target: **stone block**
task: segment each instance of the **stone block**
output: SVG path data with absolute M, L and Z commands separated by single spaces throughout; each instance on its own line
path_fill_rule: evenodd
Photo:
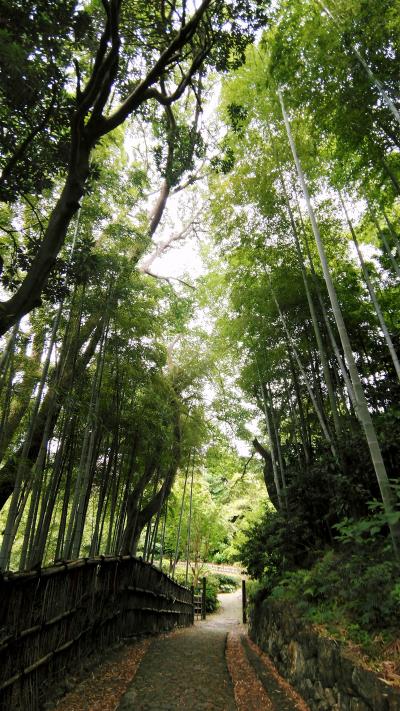
M 340 662 L 340 654 L 334 640 L 322 637 L 319 637 L 318 642 L 318 674 L 324 686 L 333 687 L 337 681 L 337 673 Z
M 328 708 L 334 710 L 339 708 L 337 701 L 338 701 L 337 695 L 337 691 L 335 694 L 334 689 L 327 687 L 325 688 L 324 689 L 324 698 L 328 705 Z
M 350 702 L 350 711 L 371 711 L 371 706 L 368 706 L 360 699 L 353 697 Z
M 340 711 L 350 711 L 351 697 L 351 696 L 345 693 L 341 690 L 339 690 L 338 695 L 338 703 Z
M 373 672 L 367 670 L 357 666 L 353 668 L 352 683 L 357 696 L 365 703 L 368 710 L 372 709 L 374 711 L 387 711 L 388 707 L 387 698 L 383 694 L 382 683 Z M 364 711 L 364 708 L 360 707 L 360 711 Z M 356 707 L 354 711 L 359 711 Z
M 287 655 L 288 659 L 289 671 L 291 678 L 295 679 L 299 679 L 304 677 L 306 673 L 306 666 L 303 651 L 300 645 L 296 641 L 291 641 L 287 648 Z
M 305 673 L 307 677 L 313 681 L 315 681 L 318 677 L 318 669 L 317 660 L 314 656 L 310 658 L 305 656 Z
M 337 671 L 338 680 L 340 681 L 340 686 L 343 691 L 347 694 L 351 696 L 354 691 L 353 683 L 352 679 L 354 670 L 354 662 L 342 651 L 340 656 L 340 660 L 339 667 Z
M 378 675 L 359 666 L 346 654 L 346 648 L 334 640 L 319 636 L 313 628 L 296 619 L 292 609 L 265 600 L 262 604 L 255 607 L 250 626 L 251 636 L 271 657 L 281 674 L 290 680 L 309 703 L 312 711 L 400 711 L 400 690 L 392 687 L 379 678 Z

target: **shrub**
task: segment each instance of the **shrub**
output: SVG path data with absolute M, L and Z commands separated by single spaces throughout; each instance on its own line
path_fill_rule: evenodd
M 236 590 L 240 586 L 241 582 L 239 578 L 234 576 L 221 573 L 214 573 L 212 577 L 216 579 L 218 583 L 218 592 L 232 592 Z
M 213 612 L 218 608 L 220 604 L 218 598 L 219 585 L 218 580 L 215 575 L 210 575 L 206 577 L 206 612 Z M 201 587 L 196 591 L 201 593 Z
M 392 550 L 381 542 L 376 542 L 367 546 L 352 546 L 351 551 L 343 548 L 336 552 L 330 550 L 310 569 L 300 569 L 284 574 L 271 592 L 271 597 L 294 602 L 305 616 L 315 622 L 337 622 L 346 625 L 350 635 L 358 629 L 356 642 L 362 637 L 363 632 L 383 631 L 395 627 L 400 613 L 400 565 L 393 559 Z
M 206 612 L 213 612 L 217 610 L 220 604 L 218 600 L 219 582 L 217 576 L 209 575 L 206 578 Z M 177 570 L 175 576 L 177 582 L 183 585 L 185 584 L 185 572 Z M 200 578 L 196 587 L 195 588 L 195 594 L 202 594 L 202 578 Z M 189 572 L 188 586 L 190 587 L 193 583 L 193 576 L 192 572 Z

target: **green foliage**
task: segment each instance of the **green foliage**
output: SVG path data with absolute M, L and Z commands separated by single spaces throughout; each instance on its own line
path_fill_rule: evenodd
M 213 572 L 212 579 L 217 581 L 218 585 L 218 592 L 223 593 L 227 593 L 235 591 L 240 585 L 240 579 L 231 575 L 220 573 Z
M 246 580 L 246 590 L 248 605 L 251 606 L 261 593 L 264 593 L 264 587 L 262 582 L 257 580 L 251 579 Z
M 206 592 L 206 611 L 211 613 L 217 610 L 220 604 L 219 599 L 218 601 L 219 583 L 218 578 L 212 575 L 207 575 Z M 200 587 L 196 590 L 200 593 Z
M 175 125 L 172 131 L 168 132 L 166 137 L 163 142 L 157 145 L 154 149 L 155 162 L 158 170 L 162 176 L 166 178 L 169 186 L 173 187 L 177 185 L 185 173 L 194 169 L 195 165 L 195 160 L 204 157 L 205 151 L 205 146 L 203 138 L 200 132 L 191 126 L 183 125 Z M 157 124 L 157 135 L 162 134 L 162 121 L 161 124 Z
M 300 2 L 282 0 L 275 14 L 273 28 L 265 34 L 263 42 L 274 83 L 288 86 L 287 94 L 291 107 L 312 118 L 314 141 L 330 156 L 333 166 L 332 180 L 344 187 L 359 177 L 364 183 L 367 174 L 373 191 L 383 191 L 390 195 L 392 187 L 378 155 L 390 154 L 394 148 L 395 160 L 398 164 L 398 146 L 396 121 L 382 100 L 376 88 L 355 55 L 354 46 L 393 99 L 396 95 L 393 81 L 399 66 L 400 40 L 398 24 L 392 23 L 397 0 L 386 0 L 378 5 L 372 0 L 341 2 L 330 6 L 334 19 L 322 11 L 320 6 L 311 0 Z
M 342 543 L 363 545 L 368 544 L 370 545 L 375 543 L 378 537 L 387 531 L 389 524 L 397 524 L 400 520 L 400 503 L 398 503 L 398 509 L 389 514 L 385 513 L 382 502 L 376 500 L 368 502 L 369 516 L 355 520 L 347 517 L 333 526 L 338 532 L 337 539 Z M 398 484 L 395 489 L 399 492 Z
M 68 129 L 73 106 L 66 84 L 74 50 L 78 53 L 82 50 L 91 22 L 90 15 L 73 0 L 61 3 L 51 0 L 44 2 L 40 0 L 34 4 L 24 1 L 0 2 L 0 13 L 2 20 L 0 31 L 0 62 L 2 78 L 0 90 L 1 103 L 0 118 L 1 157 L 0 161 L 3 172 L 0 190 L 0 198 L 7 202 L 15 202 L 21 194 L 38 194 L 50 186 L 54 177 L 60 169 L 65 167 L 68 157 Z
M 211 613 L 216 611 L 220 604 L 218 597 L 218 592 L 224 592 L 220 588 L 219 576 L 211 575 L 206 575 L 206 612 Z M 180 570 L 176 572 L 175 578 L 180 584 L 185 584 L 185 574 Z M 202 593 L 202 579 L 199 579 L 194 587 L 194 591 L 197 595 Z M 188 577 L 188 586 L 190 587 L 194 583 L 193 573 L 191 572 Z
M 379 542 L 367 549 L 354 545 L 352 551 L 340 549 L 336 552 L 330 550 L 309 569 L 300 569 L 285 573 L 271 592 L 271 598 L 293 603 L 305 618 L 343 632 L 356 642 L 361 642 L 363 634 L 366 640 L 373 632 L 388 632 L 396 628 L 400 607 L 399 593 L 400 575 L 400 566 L 391 556 L 390 547 Z
M 306 523 L 300 518 L 293 517 L 289 520 L 267 505 L 262 516 L 250 525 L 246 532 L 246 536 L 239 549 L 241 561 L 253 578 L 263 580 L 268 589 L 271 589 L 284 571 L 296 564 L 297 560 L 304 558 L 308 533 Z

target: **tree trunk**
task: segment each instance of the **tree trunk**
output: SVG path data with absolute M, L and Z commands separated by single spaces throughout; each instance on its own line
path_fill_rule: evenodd
M 355 397 L 356 411 L 364 430 L 380 490 L 386 515 L 393 521 L 395 511 L 391 489 L 384 462 L 367 402 L 356 364 L 336 293 L 318 226 L 312 206 L 310 197 L 305 179 L 297 153 L 280 89 L 278 93 L 288 137 L 307 207 L 322 267 L 327 288 L 341 341 L 349 369 Z M 395 555 L 399 557 L 400 535 L 400 524 L 389 523 Z
M 271 454 L 261 444 L 255 437 L 252 443 L 257 452 L 260 454 L 264 461 L 263 473 L 265 485 L 270 499 L 277 511 L 281 510 L 280 504 L 277 495 L 276 486 L 273 475 L 272 462 Z
M 300 267 L 307 300 L 310 312 L 312 323 L 324 376 L 324 380 L 327 388 L 336 437 L 340 439 L 341 431 L 341 425 L 338 413 L 336 398 L 329 368 L 327 356 L 320 329 L 313 299 L 310 290 L 302 251 L 293 214 L 282 173 L 280 172 L 280 178 L 285 198 L 288 211 Z
M 89 320 L 80 333 L 78 339 L 69 352 L 64 363 L 59 365 L 61 372 L 58 380 L 58 372 L 56 371 L 42 402 L 34 424 L 31 440 L 26 457 L 27 466 L 25 476 L 29 478 L 32 467 L 37 458 L 42 438 L 48 411 L 52 406 L 52 401 L 56 397 L 56 404 L 53 411 L 53 418 L 49 437 L 53 431 L 61 408 L 64 394 L 71 390 L 73 382 L 79 382 L 79 378 L 83 376 L 87 366 L 93 356 L 102 331 L 101 323 L 98 322 L 98 318 Z M 3 508 L 9 497 L 13 492 L 17 471 L 17 463 L 21 458 L 23 446 L 11 456 L 0 471 L 0 510 Z M 77 353 L 89 337 L 87 347 L 77 359 Z

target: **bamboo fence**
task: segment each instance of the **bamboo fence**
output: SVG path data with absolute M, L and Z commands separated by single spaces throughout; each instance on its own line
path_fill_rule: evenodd
M 93 558 L 58 563 L 51 567 L 20 573 L 8 573 L 0 578 L 0 710 L 5 711 L 15 710 L 36 711 L 52 696 L 52 689 L 65 679 L 67 675 L 78 671 L 92 653 L 104 649 L 122 638 L 147 635 L 193 624 L 193 600 L 191 590 L 181 586 L 152 565 L 130 556 L 102 556 Z

